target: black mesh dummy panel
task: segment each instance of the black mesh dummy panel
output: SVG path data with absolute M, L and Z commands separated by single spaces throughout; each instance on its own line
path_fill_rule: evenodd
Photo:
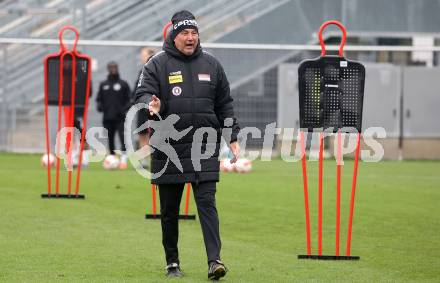
M 47 69 L 46 68 L 48 83 L 48 105 L 58 105 L 59 97 L 60 66 L 61 56 L 56 56 L 48 58 Z M 76 62 L 75 97 L 75 106 L 83 106 L 85 103 L 87 79 L 88 77 L 88 66 L 89 62 L 85 59 L 76 57 Z M 63 84 L 62 105 L 71 105 L 72 81 L 72 55 L 65 55 L 63 65 Z
M 313 60 L 308 60 L 301 63 L 299 67 L 299 95 L 300 117 L 300 127 L 309 131 L 318 128 L 328 129 L 333 128 L 333 132 L 337 132 L 340 128 L 355 128 L 359 133 L 361 131 L 364 85 L 365 77 L 365 69 L 363 65 L 357 62 L 349 61 L 343 57 L 333 56 L 323 56 Z

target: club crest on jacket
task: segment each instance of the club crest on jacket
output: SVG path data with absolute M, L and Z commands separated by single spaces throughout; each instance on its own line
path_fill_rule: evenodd
M 172 94 L 175 96 L 179 96 L 182 92 L 182 91 L 181 87 L 177 86 L 176 86 L 172 88 Z

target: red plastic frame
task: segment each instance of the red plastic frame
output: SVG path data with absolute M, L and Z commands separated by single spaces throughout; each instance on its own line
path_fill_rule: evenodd
M 75 107 L 75 100 L 76 62 L 77 58 L 85 59 L 88 62 L 87 67 L 87 72 L 86 93 L 83 118 L 83 130 L 81 134 L 80 148 L 76 181 L 75 188 L 75 196 L 78 196 L 79 192 L 82 159 L 82 155 L 84 147 L 85 138 L 85 134 L 87 127 L 87 117 L 90 92 L 91 74 L 91 57 L 83 54 L 79 54 L 76 49 L 80 33 L 74 26 L 64 26 L 59 30 L 60 50 L 56 53 L 48 54 L 44 59 L 44 69 L 45 115 L 46 149 L 49 162 L 50 147 L 48 109 L 48 62 L 50 58 L 60 58 L 60 76 L 58 82 L 58 113 L 57 134 L 61 128 L 62 113 L 63 75 L 64 57 L 67 55 L 72 57 L 72 67 L 71 88 L 72 92 L 71 97 L 71 106 L 64 106 L 65 126 L 69 127 L 73 127 Z M 68 50 L 63 41 L 63 33 L 67 30 L 72 30 L 75 34 L 75 38 L 72 50 Z M 56 181 L 55 195 L 59 196 L 59 182 L 60 160 L 58 157 L 60 152 L 59 142 L 56 149 Z M 65 139 L 68 152 L 68 167 L 72 166 L 71 146 L 73 138 L 70 132 Z M 51 184 L 51 166 L 47 166 L 48 186 L 48 196 L 52 195 Z M 72 186 L 72 170 L 68 171 L 68 191 L 67 193 L 70 197 Z
M 345 45 L 346 39 L 346 28 L 338 21 L 334 20 L 330 20 L 323 23 L 320 27 L 318 34 L 321 47 L 321 56 L 325 56 L 326 55 L 326 51 L 325 44 L 323 38 L 323 32 L 326 27 L 330 25 L 335 25 L 339 27 L 342 32 L 342 37 L 339 49 L 339 56 L 343 58 L 343 49 Z
M 157 197 L 156 193 L 157 185 L 153 184 L 152 184 L 151 188 L 152 198 L 152 213 L 155 217 L 157 214 Z M 187 216 L 189 215 L 189 204 L 191 188 L 191 183 L 187 183 L 186 185 L 187 187 L 185 200 L 185 204 L 184 215 Z M 147 215 L 148 213 L 148 207 L 147 209 Z
M 302 169 L 303 180 L 304 200 L 305 214 L 307 255 L 312 255 L 311 243 L 310 220 L 308 188 L 307 167 L 305 143 L 305 135 L 303 131 L 300 131 L 300 138 Z M 337 154 L 336 159 L 337 159 L 336 204 L 336 216 L 335 239 L 335 255 L 339 257 L 340 243 L 340 211 L 341 189 L 341 173 L 342 169 L 341 165 L 342 157 L 342 141 L 341 132 L 338 130 L 337 137 Z M 351 191 L 350 204 L 346 249 L 346 256 L 350 256 L 352 230 L 352 226 L 354 210 L 355 197 L 360 147 L 361 133 L 357 133 L 357 138 Z M 318 184 L 318 255 L 322 256 L 322 200 L 323 156 L 324 134 L 321 132 L 319 136 L 319 165 Z
M 335 256 L 338 257 L 340 248 L 340 213 L 341 191 L 341 175 L 342 169 L 341 165 L 342 157 L 342 144 L 341 131 L 337 132 L 337 149 L 336 196 L 335 250 Z M 309 202 L 308 191 L 307 166 L 305 144 L 305 136 L 304 132 L 300 131 L 300 139 L 303 181 L 306 230 L 307 256 L 311 256 L 311 240 L 310 223 Z M 350 256 L 352 229 L 357 176 L 360 147 L 361 133 L 357 133 L 357 141 L 355 153 L 354 167 L 352 181 L 347 237 L 346 252 L 346 256 Z M 322 205 L 323 153 L 324 137 L 322 131 L 319 136 L 319 151 L 318 196 L 318 256 L 322 256 Z M 320 27 L 318 34 L 321 47 L 321 56 L 326 56 L 326 50 L 323 38 L 323 32 L 326 27 L 330 25 L 335 25 L 339 27 L 342 32 L 342 36 L 338 54 L 342 58 L 346 39 L 346 29 L 339 21 L 333 20 L 324 22 Z
M 166 36 L 167 36 L 168 29 L 172 24 L 172 22 L 169 22 L 164 26 L 163 31 L 163 39 L 166 40 Z

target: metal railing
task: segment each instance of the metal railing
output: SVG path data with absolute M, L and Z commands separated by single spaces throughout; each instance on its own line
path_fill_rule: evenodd
M 43 109 L 41 100 L 38 100 L 37 94 L 42 97 L 43 91 L 43 77 L 42 70 L 33 78 L 41 83 L 38 89 L 27 87 L 31 92 L 29 96 L 34 98 L 34 104 L 30 100 L 10 102 L 2 101 L 0 117 L 8 117 L 0 122 L 1 136 L 2 148 L 10 150 L 27 150 L 31 148 L 39 149 L 35 141 L 39 139 L 43 124 L 40 115 Z M 248 81 L 232 89 L 237 116 L 243 126 L 254 126 L 261 129 L 269 121 L 276 121 L 277 113 L 277 96 L 278 82 L 277 65 L 271 66 L 260 74 L 256 74 Z M 285 62 L 298 62 L 304 58 L 319 56 L 320 45 L 282 45 L 203 43 L 203 48 L 216 56 L 224 67 L 232 86 L 243 77 L 242 66 L 253 67 L 249 62 L 256 61 L 262 58 L 272 58 L 274 53 L 278 56 L 287 58 Z M 131 55 L 126 61 L 126 67 L 120 71 L 122 78 L 128 81 L 129 85 L 133 86 L 140 66 L 137 62 L 137 54 L 140 46 L 151 46 L 158 47 L 162 45 L 162 41 L 108 41 L 80 40 L 78 48 L 86 48 L 89 54 L 107 54 L 111 52 L 117 53 L 122 50 Z M 376 53 L 385 51 L 390 52 L 406 53 L 419 51 L 440 53 L 440 46 L 423 47 L 405 46 L 349 46 L 344 47 L 346 52 L 357 55 Z M 26 39 L 0 39 L 0 45 L 7 42 L 18 44 L 33 44 L 50 48 L 57 48 L 58 40 Z M 90 126 L 100 126 L 100 115 L 95 110 L 94 100 L 92 98 L 89 115 Z M 98 82 L 105 77 L 94 71 L 93 78 L 94 87 L 93 91 L 96 96 Z M 31 145 L 20 147 L 21 140 L 26 135 L 34 140 Z M 8 96 L 15 96 L 16 89 L 8 87 L 4 93 Z M 25 107 L 36 115 L 30 116 L 26 115 Z M 338 46 L 328 46 L 328 50 L 337 50 Z M 98 64 L 98 69 L 104 70 L 105 64 Z M 21 84 L 35 87 L 35 84 L 27 84 L 24 80 Z M 292 54 L 300 54 L 293 57 L 288 57 Z M 246 58 L 242 59 L 237 61 L 237 58 Z

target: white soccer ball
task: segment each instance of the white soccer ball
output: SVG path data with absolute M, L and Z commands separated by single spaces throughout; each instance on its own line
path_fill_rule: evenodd
M 238 159 L 235 164 L 235 171 L 239 173 L 249 173 L 252 169 L 252 163 L 250 160 L 243 158 L 239 159 Z
M 55 161 L 56 159 L 54 155 L 50 153 L 48 156 L 48 154 L 44 154 L 41 159 L 41 165 L 45 167 L 49 167 L 47 166 L 53 167 L 55 165 Z
M 233 163 L 231 163 L 230 159 L 224 159 L 220 161 L 220 170 L 223 172 L 233 172 L 235 167 Z
M 109 155 L 104 159 L 103 163 L 103 167 L 108 170 L 113 170 L 118 168 L 119 166 L 119 158 L 117 156 L 113 155 Z

